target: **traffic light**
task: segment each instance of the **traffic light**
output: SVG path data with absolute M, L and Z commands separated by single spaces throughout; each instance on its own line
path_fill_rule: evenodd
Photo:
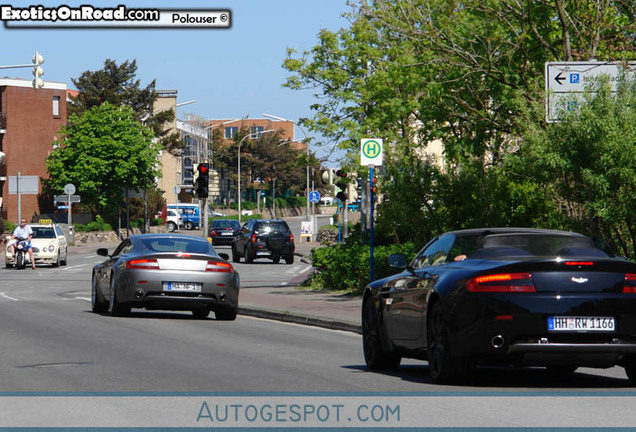
M 329 168 L 321 171 L 321 180 L 323 184 L 328 185 L 332 185 L 334 182 L 334 170 Z
M 201 163 L 197 165 L 196 170 L 198 174 L 194 174 L 196 175 L 195 195 L 200 198 L 208 198 L 209 174 L 209 163 Z
M 44 83 L 41 77 L 44 73 L 44 72 L 41 66 L 44 61 L 43 57 L 37 51 L 32 58 L 33 65 L 33 70 L 32 72 L 34 76 L 34 80 L 32 82 L 33 88 L 39 89 L 43 87 Z
M 337 178 L 335 183 L 336 187 L 340 189 L 340 191 L 336 193 L 336 197 L 342 201 L 346 201 L 348 197 L 348 188 L 349 184 L 348 175 L 346 171 L 340 169 L 336 171 L 336 176 Z

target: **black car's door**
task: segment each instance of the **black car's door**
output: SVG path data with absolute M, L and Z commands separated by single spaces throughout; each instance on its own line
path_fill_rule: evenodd
M 238 254 L 242 254 L 246 244 L 249 240 L 251 236 L 251 231 L 252 221 L 249 221 L 244 224 L 239 231 L 235 241 L 235 249 Z
M 434 287 L 437 279 L 438 267 L 447 263 L 448 255 L 453 243 L 455 236 L 450 233 L 435 239 L 419 252 L 411 264 L 413 272 L 409 273 L 405 272 L 403 276 L 395 280 L 393 286 L 385 288 L 386 319 L 391 332 L 391 336 L 394 341 L 416 341 L 425 337 L 425 316 L 427 300 L 430 292 Z

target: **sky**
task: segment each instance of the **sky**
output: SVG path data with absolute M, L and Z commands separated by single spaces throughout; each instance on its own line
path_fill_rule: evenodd
M 176 9 L 231 9 L 233 25 L 228 29 L 71 29 L 9 29 L 0 26 L 1 65 L 28 64 L 36 51 L 44 57 L 44 80 L 66 83 L 69 88 L 73 88 L 72 80 L 87 70 L 100 70 L 107 58 L 120 62 L 136 59 L 138 67 L 137 74 L 143 87 L 156 78 L 156 89 L 178 91 L 178 103 L 194 100 L 197 102 L 177 108 L 177 117 L 181 118 L 190 113 L 209 119 L 232 119 L 242 117 L 263 118 L 262 113 L 268 113 L 294 121 L 313 115 L 309 106 L 316 101 L 313 90 L 290 90 L 282 87 L 289 73 L 281 67 L 288 47 L 301 52 L 310 49 L 318 43 L 317 34 L 323 28 L 335 31 L 349 24 L 342 14 L 350 10 L 346 0 L 227 0 L 201 1 L 176 0 L 132 1 L 76 1 L 62 0 L 55 2 L 39 0 L 4 2 L 15 7 L 42 5 L 48 7 L 90 5 L 98 7 L 115 7 L 121 3 L 130 8 L 138 7 Z M 32 79 L 31 68 L 0 70 L 1 77 Z M 315 136 L 313 142 L 322 142 L 324 147 L 316 146 L 310 148 L 321 157 L 326 157 L 328 148 L 334 144 Z M 336 153 L 324 165 L 337 166 L 339 157 Z M 296 128 L 296 139 L 303 139 L 302 133 Z

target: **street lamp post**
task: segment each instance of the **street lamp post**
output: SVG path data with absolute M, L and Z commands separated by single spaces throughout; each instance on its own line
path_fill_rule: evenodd
M 309 158 L 310 154 L 309 149 L 309 142 L 307 134 L 303 128 L 297 123 L 291 120 L 269 114 L 263 113 L 264 116 L 273 119 L 280 121 L 284 121 L 292 123 L 300 129 L 304 136 L 304 140 L 306 144 L 307 148 L 307 156 L 306 179 L 306 220 L 309 221 L 309 203 L 310 181 L 310 162 Z
M 259 136 L 265 133 L 272 132 L 274 131 L 274 129 L 270 129 L 260 132 L 252 133 L 245 136 L 239 141 L 238 146 L 237 166 L 238 176 L 238 185 L 237 189 L 238 197 L 238 218 L 239 224 L 241 221 L 241 156 L 241 145 L 244 140 L 248 138 L 255 137 Z

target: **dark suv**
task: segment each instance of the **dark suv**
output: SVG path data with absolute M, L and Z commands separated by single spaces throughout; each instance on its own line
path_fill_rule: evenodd
M 240 257 L 244 257 L 246 263 L 252 263 L 254 259 L 261 258 L 265 258 L 272 259 L 274 263 L 279 263 L 282 256 L 287 264 L 292 264 L 294 260 L 294 254 L 295 248 L 293 235 L 286 222 L 282 220 L 261 220 L 253 219 L 244 224 L 232 245 L 232 257 L 234 262 L 240 262 Z

